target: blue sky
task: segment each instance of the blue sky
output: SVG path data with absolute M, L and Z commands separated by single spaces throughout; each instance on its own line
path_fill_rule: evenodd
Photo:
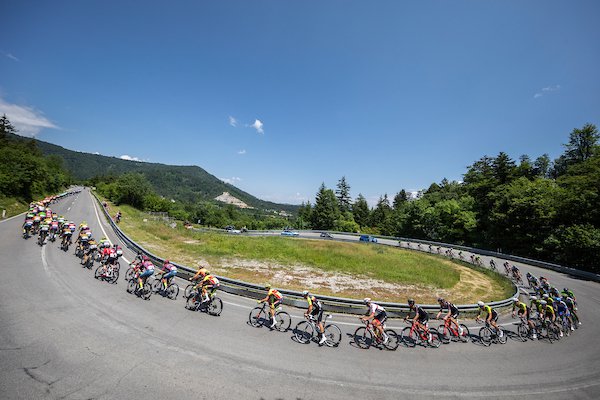
M 600 43 L 600 1 L 349 1 L 87 1 L 14 1 L 3 4 L 0 31 L 0 113 L 6 113 L 23 135 L 30 135 L 75 150 L 177 165 L 196 165 L 262 199 L 296 204 L 313 199 L 322 181 L 332 189 L 344 175 L 355 198 L 361 192 L 373 205 L 384 192 L 391 197 L 401 189 L 418 190 L 444 178 L 460 180 L 467 166 L 483 156 L 505 151 L 516 160 L 523 153 L 534 158 L 546 152 L 553 158 L 559 156 L 571 130 L 586 123 L 600 124 Z

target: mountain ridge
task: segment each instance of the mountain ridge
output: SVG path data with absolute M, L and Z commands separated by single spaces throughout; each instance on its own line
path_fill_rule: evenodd
M 267 210 L 282 210 L 290 212 L 296 212 L 299 205 L 281 204 L 262 200 L 228 183 L 224 182 L 197 165 L 185 165 L 181 166 L 122 159 L 117 157 L 83 152 L 68 149 L 64 147 L 44 141 L 10 134 L 20 140 L 34 140 L 44 155 L 59 155 L 63 160 L 64 166 L 76 180 L 88 180 L 98 176 L 118 175 L 129 172 L 138 172 L 144 175 L 150 182 L 159 195 L 181 201 L 195 203 L 203 201 L 217 202 L 216 198 L 226 192 L 245 203 L 253 208 Z

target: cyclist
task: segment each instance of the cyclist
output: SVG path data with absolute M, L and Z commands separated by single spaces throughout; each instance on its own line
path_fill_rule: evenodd
M 86 221 L 82 221 L 82 222 L 79 226 L 79 232 L 83 231 L 89 228 L 88 227 L 88 226 Z
M 148 277 L 153 275 L 154 273 L 154 264 L 149 260 L 147 260 L 142 263 L 140 270 L 141 273 L 138 276 L 139 288 L 142 289 Z
M 324 333 L 324 329 L 322 321 L 323 313 L 323 309 L 321 301 L 316 298 L 316 297 L 305 290 L 302 295 L 306 300 L 308 304 L 308 308 L 304 314 L 306 318 L 310 315 L 312 315 L 317 324 L 318 329 L 320 338 L 319 345 L 323 344 L 326 340 Z
M 459 311 L 457 307 L 452 303 L 440 297 L 437 302 L 440 304 L 440 309 L 435 319 L 439 319 L 441 315 L 445 309 L 449 310 L 443 318 L 444 321 L 450 320 L 458 329 L 459 335 L 463 335 L 463 330 L 458 323 L 458 319 Z
M 555 310 L 560 318 L 567 318 L 570 324 L 570 330 L 574 332 L 574 323 L 572 318 L 568 307 L 561 297 L 557 297 L 555 298 L 554 299 L 554 304 Z
M 522 280 L 521 274 L 519 268 L 514 265 L 513 265 L 511 269 L 512 275 L 515 280 L 520 281 Z
M 556 312 L 550 301 L 542 300 L 541 301 L 543 312 L 541 320 L 544 321 L 550 320 L 551 323 L 555 323 L 556 319 Z M 562 329 L 561 331 L 559 327 L 561 337 L 563 336 Z
M 579 317 L 576 311 L 575 301 L 569 296 L 563 293 L 563 297 L 562 295 L 563 300 L 567 306 L 571 315 L 575 316 L 578 325 L 582 325 Z
M 505 273 L 507 276 L 510 275 L 512 270 L 508 261 L 505 261 L 503 264 L 503 265 L 505 269 Z
M 199 279 L 203 279 L 208 273 L 208 272 L 205 267 L 200 266 L 198 270 L 194 276 L 188 279 L 191 281 L 197 282 Z M 196 289 L 196 287 L 193 288 Z
M 386 344 L 390 338 L 385 334 L 383 324 L 387 318 L 387 314 L 384 307 L 372 302 L 370 298 L 364 298 L 363 302 L 367 305 L 368 309 L 368 313 L 364 316 L 359 318 L 363 321 L 371 320 L 374 327 L 378 330 L 380 334 L 383 339 L 383 343 Z
M 567 295 L 567 297 L 570 297 L 573 301 L 575 305 L 576 303 L 576 298 L 573 292 L 573 291 L 568 288 L 564 287 L 561 293 L 561 295 Z
M 496 270 L 496 265 L 494 259 L 490 259 L 490 263 L 489 261 L 490 267 L 491 269 Z
M 23 233 L 24 237 L 25 235 L 29 236 L 29 232 L 30 232 L 33 226 L 33 219 L 28 217 L 24 222 L 23 227 Z
M 162 268 L 161 271 L 163 274 L 161 280 L 164 289 L 168 288 L 167 287 L 175 276 L 176 276 L 177 272 L 177 267 L 176 267 L 172 264 L 171 264 L 169 260 L 165 260 Z
M 96 243 L 95 239 L 91 238 L 88 243 L 88 246 L 84 253 L 81 263 L 83 265 L 85 265 L 90 257 L 94 257 L 93 256 L 98 247 L 97 243 Z
M 516 296 L 513 300 L 513 306 L 512 317 L 514 318 L 518 312 L 519 317 L 527 321 L 527 325 L 528 325 L 531 332 L 533 332 L 532 338 L 537 340 L 537 335 L 535 330 L 535 326 L 531 320 L 530 309 L 525 303 L 520 301 Z
M 478 316 L 477 314 L 476 321 L 482 320 L 480 318 L 482 311 L 487 313 L 485 321 L 494 327 L 494 328 L 498 333 L 498 337 L 503 337 L 503 332 L 501 328 L 497 325 L 498 315 L 497 311 L 484 303 L 483 301 L 478 301 L 479 311 Z
M 40 222 L 39 231 L 39 237 L 41 242 L 42 240 L 42 244 L 46 242 L 48 232 L 50 227 L 49 224 L 46 219 L 45 219 Z
M 530 287 L 535 288 L 539 286 L 539 282 L 537 278 L 530 273 L 528 271 L 526 275 Z
M 205 302 L 209 301 L 209 299 L 213 297 L 215 292 L 219 288 L 220 284 L 219 280 L 213 275 L 207 272 L 202 280 L 201 285 L 201 289 L 202 301 Z M 211 290 L 209 295 L 208 290 Z
M 409 320 L 416 324 L 419 329 L 423 330 L 427 334 L 428 342 L 431 343 L 432 339 L 431 333 L 429 331 L 428 324 L 429 316 L 427 312 L 420 306 L 416 305 L 414 299 L 408 299 L 409 311 L 415 311 L 415 315 L 412 319 L 407 315 L 404 319 L 405 321 Z
M 280 303 L 282 302 L 283 298 L 282 294 L 278 290 L 271 287 L 271 284 L 267 283 L 265 286 L 265 288 L 268 292 L 265 298 L 258 300 L 258 303 L 269 302 L 270 309 L 271 323 L 271 328 L 275 328 L 276 322 L 275 317 L 275 310 Z

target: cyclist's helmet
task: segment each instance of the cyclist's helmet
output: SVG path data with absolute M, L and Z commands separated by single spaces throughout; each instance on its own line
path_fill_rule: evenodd
M 443 303 L 445 301 L 444 298 L 440 297 L 437 299 L 438 302 Z
M 364 298 L 363 301 L 366 305 L 367 304 L 371 302 L 371 298 Z
M 563 292 L 568 293 L 569 291 L 569 289 L 565 287 L 564 289 L 563 287 Z
M 515 297 L 516 298 L 514 298 L 511 300 L 515 303 L 519 302 L 519 299 Z
M 165 262 L 164 263 L 165 265 L 170 263 L 171 262 L 167 259 L 163 261 Z
M 537 300 L 537 296 L 530 296 L 530 300 L 535 301 L 533 300 Z
M 556 302 L 560 302 L 562 300 L 561 297 L 557 297 L 554 299 Z
M 546 293 L 544 293 L 542 297 L 544 298 L 542 299 L 548 299 L 549 297 L 550 296 Z
M 265 289 L 271 289 L 271 284 L 270 283 L 266 283 L 265 285 Z
M 482 301 L 478 301 L 477 304 L 479 307 L 483 307 L 484 306 L 484 302 Z
M 541 300 L 541 305 L 546 305 L 547 303 L 547 301 L 545 300 Z
M 309 293 L 306 289 L 305 291 L 302 292 L 302 296 L 304 297 L 308 297 Z
M 412 299 L 408 299 L 408 305 L 411 306 L 415 304 L 415 303 L 414 299 L 410 298 Z
M 527 277 L 531 277 L 532 276 L 528 271 L 526 274 Z

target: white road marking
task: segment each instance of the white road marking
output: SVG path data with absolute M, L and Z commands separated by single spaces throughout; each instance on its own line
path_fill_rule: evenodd
M 51 275 L 46 258 L 45 252 L 46 246 L 44 245 L 41 250 L 41 257 L 43 266 L 45 273 L 49 276 Z

